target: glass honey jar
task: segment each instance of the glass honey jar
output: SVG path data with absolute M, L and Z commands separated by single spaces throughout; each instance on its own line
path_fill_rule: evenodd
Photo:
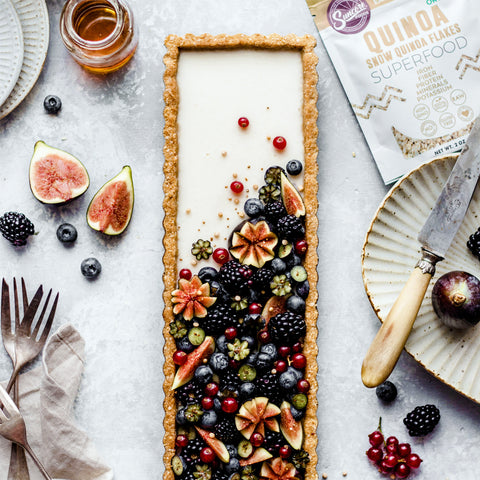
M 138 44 L 138 31 L 130 7 L 122 0 L 66 0 L 60 19 L 60 30 L 63 41 L 66 47 L 77 62 L 88 70 L 98 73 L 106 73 L 116 70 L 126 64 L 133 56 Z

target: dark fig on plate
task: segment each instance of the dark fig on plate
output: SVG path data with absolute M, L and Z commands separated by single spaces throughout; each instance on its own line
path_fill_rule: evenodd
M 463 329 L 471 327 L 477 324 L 480 320 L 480 280 L 472 274 L 462 271 L 452 271 L 445 274 L 438 279 L 435 284 L 432 291 L 432 302 L 434 310 L 444 324 L 453 328 Z

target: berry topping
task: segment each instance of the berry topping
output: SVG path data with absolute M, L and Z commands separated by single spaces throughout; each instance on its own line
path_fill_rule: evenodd
M 236 194 L 240 194 L 243 190 L 244 188 L 243 184 L 239 181 L 234 181 L 230 184 L 230 188 L 232 192 Z
M 0 231 L 5 238 L 15 246 L 22 246 L 26 245 L 28 236 L 32 235 L 35 233 L 33 224 L 24 214 L 16 212 L 6 212 L 0 219 Z
M 244 117 L 240 117 L 238 120 L 238 125 L 242 128 L 247 128 L 249 126 L 249 122 L 248 118 Z
M 185 269 L 181 269 L 179 273 L 179 278 L 181 278 L 187 280 L 191 280 L 192 276 L 192 273 L 190 269 L 184 268 Z
M 221 265 L 225 264 L 229 259 L 229 251 L 224 248 L 216 248 L 213 252 L 213 260 L 217 263 Z
M 184 447 L 188 445 L 189 440 L 187 436 L 183 434 L 179 434 L 176 438 L 175 443 L 178 447 Z
M 418 406 L 405 417 L 403 421 L 408 430 L 410 436 L 423 436 L 431 433 L 440 420 L 440 413 L 437 407 L 433 405 L 427 405 L 423 406 Z
M 173 362 L 177 365 L 182 365 L 186 362 L 187 358 L 187 353 L 181 350 L 177 350 L 173 355 Z
M 294 249 L 295 247 L 295 252 L 299 255 L 303 255 L 306 253 L 308 246 L 306 240 L 302 239 L 295 242 Z
M 62 105 L 61 99 L 57 96 L 53 95 L 49 95 L 45 97 L 44 102 L 44 108 L 48 114 L 56 114 L 61 109 Z
M 285 138 L 281 136 L 278 136 L 273 139 L 273 145 L 276 149 L 280 150 L 284 150 L 287 144 L 287 142 Z
M 306 366 L 306 356 L 301 353 L 297 353 L 293 355 L 291 359 L 291 363 L 294 368 L 300 369 L 304 369 Z
M 216 456 L 213 450 L 209 447 L 204 447 L 200 452 L 200 458 L 202 462 L 206 463 L 210 463 L 214 461 L 216 457 Z
M 237 411 L 238 407 L 238 403 L 236 399 L 232 397 L 226 397 L 222 402 L 222 410 L 226 413 L 233 413 Z

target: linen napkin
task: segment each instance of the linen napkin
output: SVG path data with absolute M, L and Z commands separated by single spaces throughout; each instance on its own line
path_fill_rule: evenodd
M 19 376 L 19 388 L 20 410 L 26 422 L 28 442 L 52 478 L 74 480 L 113 480 L 113 470 L 102 462 L 87 434 L 75 424 L 73 407 L 84 367 L 84 340 L 72 325 L 66 324 L 59 328 L 48 340 L 43 350 L 42 365 Z M 0 479 L 6 479 L 9 466 L 11 443 L 0 436 Z M 27 453 L 27 459 L 31 480 L 42 480 L 43 477 Z

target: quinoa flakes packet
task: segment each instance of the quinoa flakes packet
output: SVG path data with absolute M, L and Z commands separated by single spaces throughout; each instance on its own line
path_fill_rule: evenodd
M 480 3 L 463 0 L 306 0 L 324 44 L 345 90 L 385 184 L 390 184 L 412 169 L 433 158 L 449 154 L 461 149 L 480 109 L 480 36 L 478 32 L 478 18 Z

